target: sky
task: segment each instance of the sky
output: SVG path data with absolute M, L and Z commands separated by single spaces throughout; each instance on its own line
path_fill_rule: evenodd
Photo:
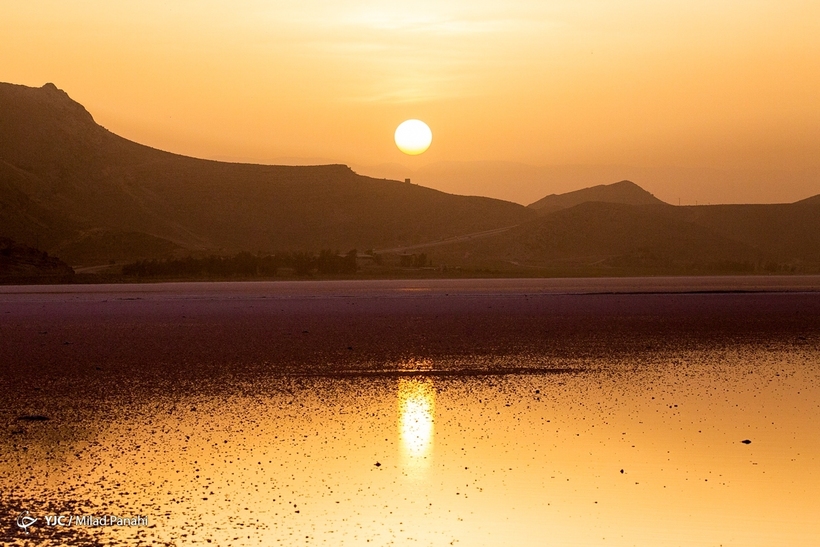
M 90 111 L 98 123 L 127 138 L 165 150 L 204 158 L 265 163 L 341 162 L 365 172 L 423 173 L 432 166 L 487 162 L 544 167 L 569 166 L 601 173 L 601 166 L 613 166 L 600 181 L 637 172 L 646 178 L 638 182 L 668 201 L 690 188 L 688 199 L 760 202 L 793 200 L 820 192 L 820 2 L 809 0 L 678 1 L 620 0 L 471 0 L 395 2 L 355 0 L 253 0 L 31 1 L 0 0 L 0 81 L 36 86 L 52 81 Z M 403 155 L 392 141 L 396 125 L 409 118 L 423 119 L 433 130 L 433 144 L 417 158 Z M 505 188 L 504 173 L 482 193 L 523 202 L 561 184 L 519 182 L 519 195 Z M 674 183 L 669 173 L 689 173 L 698 180 Z

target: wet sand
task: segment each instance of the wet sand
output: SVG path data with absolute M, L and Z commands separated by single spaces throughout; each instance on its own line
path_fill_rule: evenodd
M 386 544 L 541 545 L 545 543 L 592 545 L 810 545 L 820 532 L 812 517 L 820 508 L 820 445 L 812 428 L 820 414 L 820 277 L 752 278 L 229 283 L 0 288 L 0 350 L 3 356 L 0 417 L 5 425 L 0 462 L 2 540 L 36 544 L 160 543 L 381 545 Z M 34 515 L 107 512 L 148 515 L 151 525 L 133 528 L 33 526 L 28 537 L 13 522 L 24 509 Z

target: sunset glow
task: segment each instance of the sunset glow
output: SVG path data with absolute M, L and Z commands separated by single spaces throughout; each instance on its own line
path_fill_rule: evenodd
M 820 130 L 820 1 L 802 0 L 508 0 L 233 0 L 33 0 L 2 3 L 0 28 L 0 396 L 5 434 L 0 436 L 0 545 L 217 545 L 244 546 L 507 545 L 817 547 L 820 530 Z
M 5 5 L 0 26 L 0 50 L 5 52 L 0 80 L 39 87 L 50 81 L 88 108 L 100 124 L 127 138 L 173 152 L 215 159 L 269 163 L 345 163 L 364 168 L 389 163 L 418 167 L 387 138 L 400 120 L 418 116 L 436 129 L 436 147 L 425 153 L 423 162 L 505 161 L 533 165 L 628 166 L 651 171 L 641 180 L 660 198 L 677 202 L 681 169 L 697 169 L 713 178 L 694 199 L 786 200 L 808 196 L 820 170 L 820 108 L 817 104 L 820 4 L 795 0 L 747 2 L 675 2 L 519 1 L 502 3 L 477 1 L 391 3 L 345 0 L 337 3 L 245 0 L 238 2 L 179 3 L 87 0 L 77 3 L 38 0 Z M 798 173 L 797 188 L 767 188 L 733 172 L 769 172 L 761 181 L 783 178 L 779 173 Z M 607 183 L 633 175 L 615 168 L 594 183 Z

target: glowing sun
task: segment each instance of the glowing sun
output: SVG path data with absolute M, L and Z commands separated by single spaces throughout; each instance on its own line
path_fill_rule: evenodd
M 422 121 L 415 119 L 403 121 L 397 128 L 394 135 L 395 142 L 398 148 L 404 153 L 410 155 L 418 155 L 426 151 L 430 146 L 432 139 L 432 133 L 428 125 Z

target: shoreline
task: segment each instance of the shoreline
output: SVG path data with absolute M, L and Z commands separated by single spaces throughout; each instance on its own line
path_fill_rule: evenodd
M 376 278 L 372 279 L 350 278 L 306 278 L 211 280 L 192 279 L 182 280 L 175 279 L 121 283 L 0 284 L 0 295 L 40 293 L 71 293 L 136 292 L 153 293 L 203 291 L 216 294 L 222 291 L 233 292 L 251 292 L 295 294 L 319 290 L 323 293 L 368 291 L 423 290 L 431 293 L 463 290 L 472 293 L 491 295 L 498 289 L 503 293 L 515 293 L 531 291 L 541 294 L 589 295 L 716 294 L 752 294 L 769 293 L 820 292 L 820 275 L 729 275 L 721 276 L 586 277 L 562 277 L 558 278 L 524 277 L 502 278 L 494 277 L 472 278 Z

